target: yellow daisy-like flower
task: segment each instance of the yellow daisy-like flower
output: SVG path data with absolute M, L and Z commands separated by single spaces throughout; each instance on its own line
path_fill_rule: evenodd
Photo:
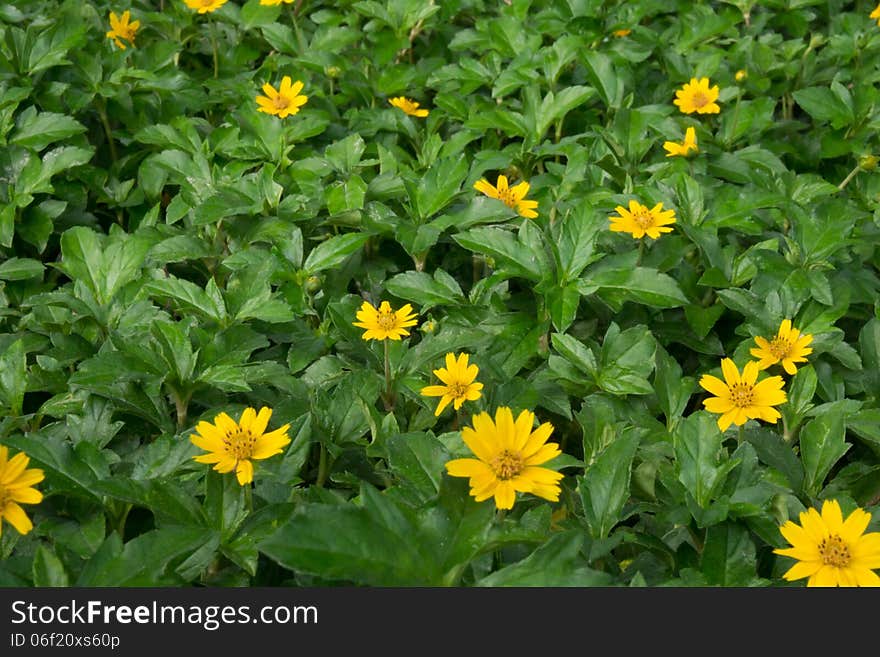
M 535 415 L 526 409 L 514 420 L 510 407 L 500 407 L 496 410 L 494 423 L 490 414 L 484 412 L 473 417 L 473 428 L 465 427 L 462 431 L 462 439 L 477 458 L 450 459 L 445 465 L 447 472 L 452 476 L 470 478 L 470 493 L 478 503 L 494 496 L 496 507 L 500 509 L 511 509 L 515 501 L 516 491 L 530 493 L 553 502 L 558 501 L 561 490 L 559 483 L 563 475 L 551 469 L 539 466 L 561 454 L 558 444 L 546 442 L 553 430 L 552 424 L 546 422 L 533 430 Z
M 718 421 L 719 430 L 724 431 L 733 423 L 737 426 L 743 425 L 750 419 L 761 419 L 774 424 L 781 415 L 773 406 L 787 402 L 787 395 L 782 389 L 784 382 L 780 376 L 769 377 L 756 383 L 759 370 L 757 362 L 751 361 L 746 364 L 741 375 L 731 358 L 725 358 L 720 362 L 725 382 L 711 375 L 703 375 L 700 380 L 700 386 L 716 396 L 704 400 L 703 405 L 709 412 L 722 414 Z
M 387 301 L 383 301 L 378 309 L 365 300 L 356 315 L 358 322 L 353 322 L 354 326 L 366 329 L 361 339 L 366 340 L 374 339 L 381 340 L 389 339 L 399 340 L 404 336 L 408 336 L 410 332 L 406 328 L 416 325 L 417 321 L 410 304 L 406 304 L 395 312 Z
M 782 576 L 789 581 L 808 578 L 807 587 L 829 587 L 880 586 L 880 577 L 872 570 L 880 568 L 880 532 L 864 533 L 871 520 L 871 514 L 860 508 L 855 508 L 844 521 L 839 503 L 835 500 L 824 500 L 821 514 L 813 507 L 799 514 L 800 526 L 790 520 L 780 527 L 780 532 L 793 547 L 773 550 L 778 554 L 796 559 L 797 563 Z
M 235 470 L 239 484 L 243 486 L 252 482 L 254 470 L 252 461 L 265 459 L 283 452 L 282 448 L 292 441 L 286 434 L 291 425 L 286 424 L 277 430 L 267 433 L 265 431 L 272 413 L 270 408 L 262 407 L 258 413 L 252 408 L 248 407 L 242 412 L 239 422 L 235 422 L 230 416 L 223 412 L 214 417 L 214 424 L 201 420 L 196 427 L 197 434 L 189 436 L 193 444 L 209 453 L 193 457 L 195 461 L 202 463 L 215 464 L 213 469 L 221 473 L 227 473 Z
M 33 528 L 33 524 L 20 505 L 25 504 L 39 504 L 44 497 L 41 492 L 31 487 L 44 479 L 44 474 L 41 469 L 27 468 L 30 459 L 24 452 L 20 452 L 10 459 L 8 447 L 0 446 L 0 534 L 2 534 L 2 525 L 4 519 L 10 524 L 22 535 L 27 534 Z
M 430 110 L 424 109 L 419 109 L 419 103 L 402 96 L 389 99 L 389 103 L 393 106 L 398 108 L 408 115 L 423 118 L 428 116 Z
M 748 73 L 746 69 L 741 69 L 735 72 L 735 80 L 737 83 L 741 83 L 745 81 L 748 77 Z
M 791 319 L 784 319 L 781 324 L 775 337 L 769 341 L 763 337 L 757 335 L 754 339 L 759 347 L 750 349 L 750 354 L 759 359 L 758 364 L 759 369 L 763 370 L 780 361 L 787 374 L 794 375 L 797 370 L 795 363 L 807 362 L 806 355 L 812 353 L 813 349 L 806 346 L 812 342 L 813 336 L 809 334 L 801 335 L 800 331 L 792 327 Z
M 878 20 L 878 26 L 880 26 L 880 4 L 878 4 L 878 6 L 870 13 L 869 18 Z
M 614 232 L 627 232 L 632 234 L 633 238 L 640 239 L 646 235 L 652 239 L 658 239 L 661 233 L 673 232 L 670 225 L 676 223 L 675 210 L 662 210 L 662 202 L 650 209 L 634 200 L 630 200 L 628 210 L 621 206 L 614 208 L 618 214 L 609 216 L 611 223 L 610 230 Z
M 678 156 L 688 157 L 692 150 L 695 154 L 699 152 L 695 131 L 694 127 L 687 127 L 683 143 L 669 141 L 664 142 L 663 147 L 667 152 L 667 157 Z
M 227 0 L 185 0 L 186 5 L 191 9 L 197 10 L 199 14 L 209 13 L 214 11 L 226 4 Z
M 504 175 L 499 175 L 497 179 L 497 187 L 492 185 L 485 179 L 481 179 L 474 184 L 474 188 L 491 198 L 499 200 L 512 209 L 516 210 L 519 215 L 526 218 L 535 218 L 539 215 L 535 211 L 538 206 L 538 201 L 524 199 L 530 188 L 530 184 L 524 181 L 512 187 L 508 187 L 508 178 Z
M 435 411 L 435 416 L 439 416 L 443 410 L 449 403 L 453 403 L 455 410 L 459 410 L 465 401 L 473 401 L 480 398 L 484 384 L 474 381 L 479 371 L 477 364 L 468 364 L 469 355 L 465 353 L 459 355 L 457 361 L 454 353 L 447 353 L 445 357 L 446 367 L 433 370 L 434 374 L 445 384 L 422 387 L 421 392 L 423 396 L 442 397 Z
M 128 41 L 133 48 L 135 46 L 134 41 L 136 33 L 139 28 L 140 24 L 139 20 L 129 22 L 131 15 L 129 10 L 125 10 L 119 18 L 112 10 L 109 15 L 109 19 L 111 30 L 106 33 L 107 37 L 113 39 L 116 46 L 125 51 L 126 45 L 120 39 Z
M 259 95 L 255 97 L 258 105 L 258 111 L 277 116 L 282 119 L 299 112 L 301 106 L 308 102 L 308 97 L 300 94 L 304 86 L 301 81 L 292 82 L 291 76 L 284 76 L 277 91 L 269 82 L 261 86 L 265 96 Z
M 694 112 L 701 114 L 715 114 L 720 112 L 720 108 L 716 101 L 719 95 L 719 89 L 717 85 L 709 88 L 709 78 L 704 77 L 699 80 L 693 78 L 680 89 L 675 92 L 676 98 L 673 103 L 678 106 L 683 113 L 690 114 Z

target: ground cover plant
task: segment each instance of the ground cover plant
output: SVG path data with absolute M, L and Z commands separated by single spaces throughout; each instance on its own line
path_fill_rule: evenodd
M 18 0 L 0 7 L 0 580 L 3 586 L 842 586 L 880 584 L 880 177 L 877 173 L 880 119 L 880 6 L 835 0 L 630 1 L 562 0 L 246 0 Z

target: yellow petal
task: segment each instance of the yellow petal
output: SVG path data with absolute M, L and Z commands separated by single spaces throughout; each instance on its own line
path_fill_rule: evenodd
M 253 463 L 249 460 L 240 460 L 236 469 L 237 479 L 240 485 L 245 485 L 251 483 L 253 480 Z
M 4 518 L 23 536 L 32 530 L 33 524 L 23 509 L 19 505 L 14 502 L 8 502 L 0 514 Z

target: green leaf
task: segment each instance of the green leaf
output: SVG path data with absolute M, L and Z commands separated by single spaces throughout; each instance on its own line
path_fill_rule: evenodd
M 194 312 L 205 318 L 221 323 L 226 319 L 226 309 L 222 299 L 212 295 L 195 284 L 187 280 L 170 276 L 163 279 L 153 280 L 145 283 L 142 289 L 147 293 L 155 296 L 163 300 L 170 300 L 176 302 L 181 310 Z M 213 279 L 207 284 L 210 291 Z
M 69 578 L 62 562 L 53 550 L 44 544 L 40 544 L 37 549 L 33 558 L 32 573 L 34 586 L 39 587 L 65 587 L 69 586 Z
M 325 190 L 325 199 L 328 210 L 331 214 L 339 214 L 350 211 L 363 209 L 367 190 L 367 185 L 359 175 L 353 173 L 348 180 L 343 182 L 334 182 Z
M 837 129 L 852 124 L 854 120 L 854 116 L 852 96 L 844 86 L 835 81 L 831 83 L 830 88 L 820 87 L 811 87 L 794 91 L 793 96 L 796 102 L 812 117 L 817 120 L 830 122 L 833 128 Z
M 605 270 L 586 274 L 582 280 L 582 284 L 598 287 L 598 294 L 611 303 L 612 307 L 619 309 L 624 301 L 634 301 L 658 308 L 670 308 L 683 306 L 689 303 L 675 279 L 654 269 L 642 267 L 631 269 Z
M 540 267 L 537 256 L 526 246 L 521 243 L 510 231 L 495 227 L 477 227 L 467 231 L 453 235 L 453 239 L 464 248 L 470 251 L 491 256 L 496 259 L 498 267 L 514 276 L 519 276 L 531 281 L 540 281 L 545 273 Z
M 598 366 L 593 351 L 573 337 L 560 333 L 553 333 L 551 336 L 551 343 L 554 349 L 560 353 L 567 361 L 576 367 L 584 374 L 591 378 L 595 378 L 598 372 Z
M 590 535 L 595 539 L 607 538 L 615 524 L 620 521 L 620 513 L 630 494 L 630 479 L 632 464 L 639 442 L 639 432 L 630 429 L 617 436 L 587 467 L 583 476 L 578 478 L 578 486 Z
M 13 257 L 0 264 L 0 280 L 15 281 L 41 277 L 45 268 L 40 261 L 28 258 Z
M 866 392 L 874 391 L 875 398 L 880 387 L 880 319 L 875 317 L 869 320 L 862 328 L 859 334 L 859 349 L 864 371 L 862 375 L 863 379 L 862 384 Z
M 562 332 L 566 331 L 574 321 L 576 317 L 581 295 L 576 283 L 571 283 L 561 288 L 553 287 L 546 293 L 546 301 L 552 323 L 555 329 Z
M 790 444 L 784 441 L 780 435 L 774 431 L 763 427 L 757 428 L 749 428 L 744 432 L 744 437 L 754 448 L 760 460 L 767 465 L 778 470 L 786 477 L 793 491 L 798 492 L 802 490 L 804 478 L 804 468 L 800 460 L 795 454 Z
M 387 443 L 389 468 L 404 481 L 407 486 L 416 492 L 420 501 L 424 502 L 436 495 L 439 490 L 445 463 L 451 458 L 447 449 L 436 437 L 423 433 L 406 433 L 392 436 Z
M 424 560 L 413 540 L 416 531 L 412 521 L 391 499 L 364 483 L 361 488 L 362 505 L 304 503 L 297 507 L 289 521 L 259 544 L 260 551 L 286 568 L 316 575 L 326 579 L 348 581 L 371 586 L 421 586 L 440 583 L 435 566 Z
M 812 420 L 803 426 L 800 436 L 801 456 L 805 472 L 805 489 L 810 496 L 817 496 L 822 487 L 826 477 L 833 467 L 852 446 L 845 441 L 845 431 L 844 412 L 839 409 L 834 409 Z
M 706 577 L 707 584 L 714 586 L 739 587 L 752 585 L 757 578 L 756 569 L 756 548 L 747 528 L 729 521 L 706 528 L 706 538 L 701 556 L 701 570 Z
M 12 417 L 21 415 L 23 408 L 24 395 L 27 385 L 27 369 L 26 354 L 23 339 L 17 339 L 9 345 L 0 357 L 0 396 L 4 406 L 10 410 Z
M 682 483 L 700 508 L 707 509 L 716 492 L 723 485 L 728 473 L 736 466 L 737 461 L 733 459 L 726 460 L 722 458 L 722 446 L 723 438 L 714 416 L 703 410 L 690 415 L 679 423 L 673 433 L 673 443 L 678 481 Z
M 432 277 L 424 272 L 411 271 L 397 274 L 386 281 L 385 288 L 390 294 L 415 303 L 419 306 L 422 313 L 426 312 L 430 307 L 441 305 L 456 305 L 465 302 L 464 295 L 457 281 L 441 269 L 437 269 Z
M 655 368 L 654 387 L 660 406 L 666 416 L 668 428 L 672 426 L 682 415 L 695 388 L 695 381 L 693 377 L 683 377 L 681 365 L 659 344 L 655 354 Z
M 620 107 L 624 90 L 624 86 L 616 74 L 610 57 L 600 52 L 593 50 L 588 50 L 581 53 L 590 82 L 595 88 L 606 107 L 613 108 Z
M 577 530 L 571 530 L 554 536 L 527 557 L 515 563 L 495 571 L 478 581 L 475 586 L 486 587 L 581 587 L 606 586 L 612 584 L 609 574 L 590 569 L 586 561 L 580 554 L 583 543 L 583 533 Z
M 86 131 L 86 127 L 76 120 L 68 115 L 51 112 L 38 113 L 27 110 L 20 115 L 17 128 L 9 142 L 40 151 L 50 144 Z
M 311 250 L 303 265 L 303 270 L 311 274 L 336 267 L 341 264 L 352 254 L 361 248 L 371 236 L 365 233 L 348 233 L 329 238 Z
M 596 382 L 601 389 L 616 395 L 637 394 L 651 394 L 654 390 L 647 379 L 654 367 L 654 355 L 657 343 L 650 331 L 645 326 L 635 326 L 621 332 L 616 324 L 612 321 L 605 335 L 599 357 L 599 375 Z
M 462 183 L 468 174 L 468 162 L 463 153 L 454 158 L 444 158 L 437 161 L 420 177 L 414 191 L 409 194 L 414 206 L 416 217 L 422 221 L 427 220 L 449 204 L 458 193 Z

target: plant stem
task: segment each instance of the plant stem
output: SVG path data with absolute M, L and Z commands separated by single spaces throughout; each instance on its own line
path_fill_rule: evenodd
M 856 165 L 856 166 L 844 179 L 838 186 L 838 190 L 843 190 L 855 176 L 856 176 L 860 169 L 860 165 Z
M 641 264 L 645 249 L 645 243 L 644 238 L 639 239 L 638 248 L 638 254 L 636 264 L 636 266 L 640 266 Z
M 245 505 L 247 509 L 249 514 L 253 512 L 253 500 L 252 485 L 250 483 L 243 487 L 244 491 Z
M 319 488 L 323 487 L 326 480 L 328 467 L 327 451 L 324 444 L 320 442 L 320 451 L 319 458 L 318 473 L 315 485 Z
M 216 33 L 217 29 L 217 22 L 212 22 L 212 27 L 209 31 L 212 49 L 213 61 L 213 76 L 216 80 L 218 78 L 219 68 L 218 56 L 217 37 Z
M 107 139 L 112 161 L 115 165 L 118 159 L 117 152 L 114 139 L 113 138 L 112 131 L 107 114 L 105 101 L 99 96 L 95 96 L 98 102 L 97 106 L 100 119 Z
M 390 358 L 389 343 L 387 339 L 383 340 L 384 352 L 384 361 L 385 391 L 384 400 L 386 412 L 394 409 L 394 403 L 390 365 Z

